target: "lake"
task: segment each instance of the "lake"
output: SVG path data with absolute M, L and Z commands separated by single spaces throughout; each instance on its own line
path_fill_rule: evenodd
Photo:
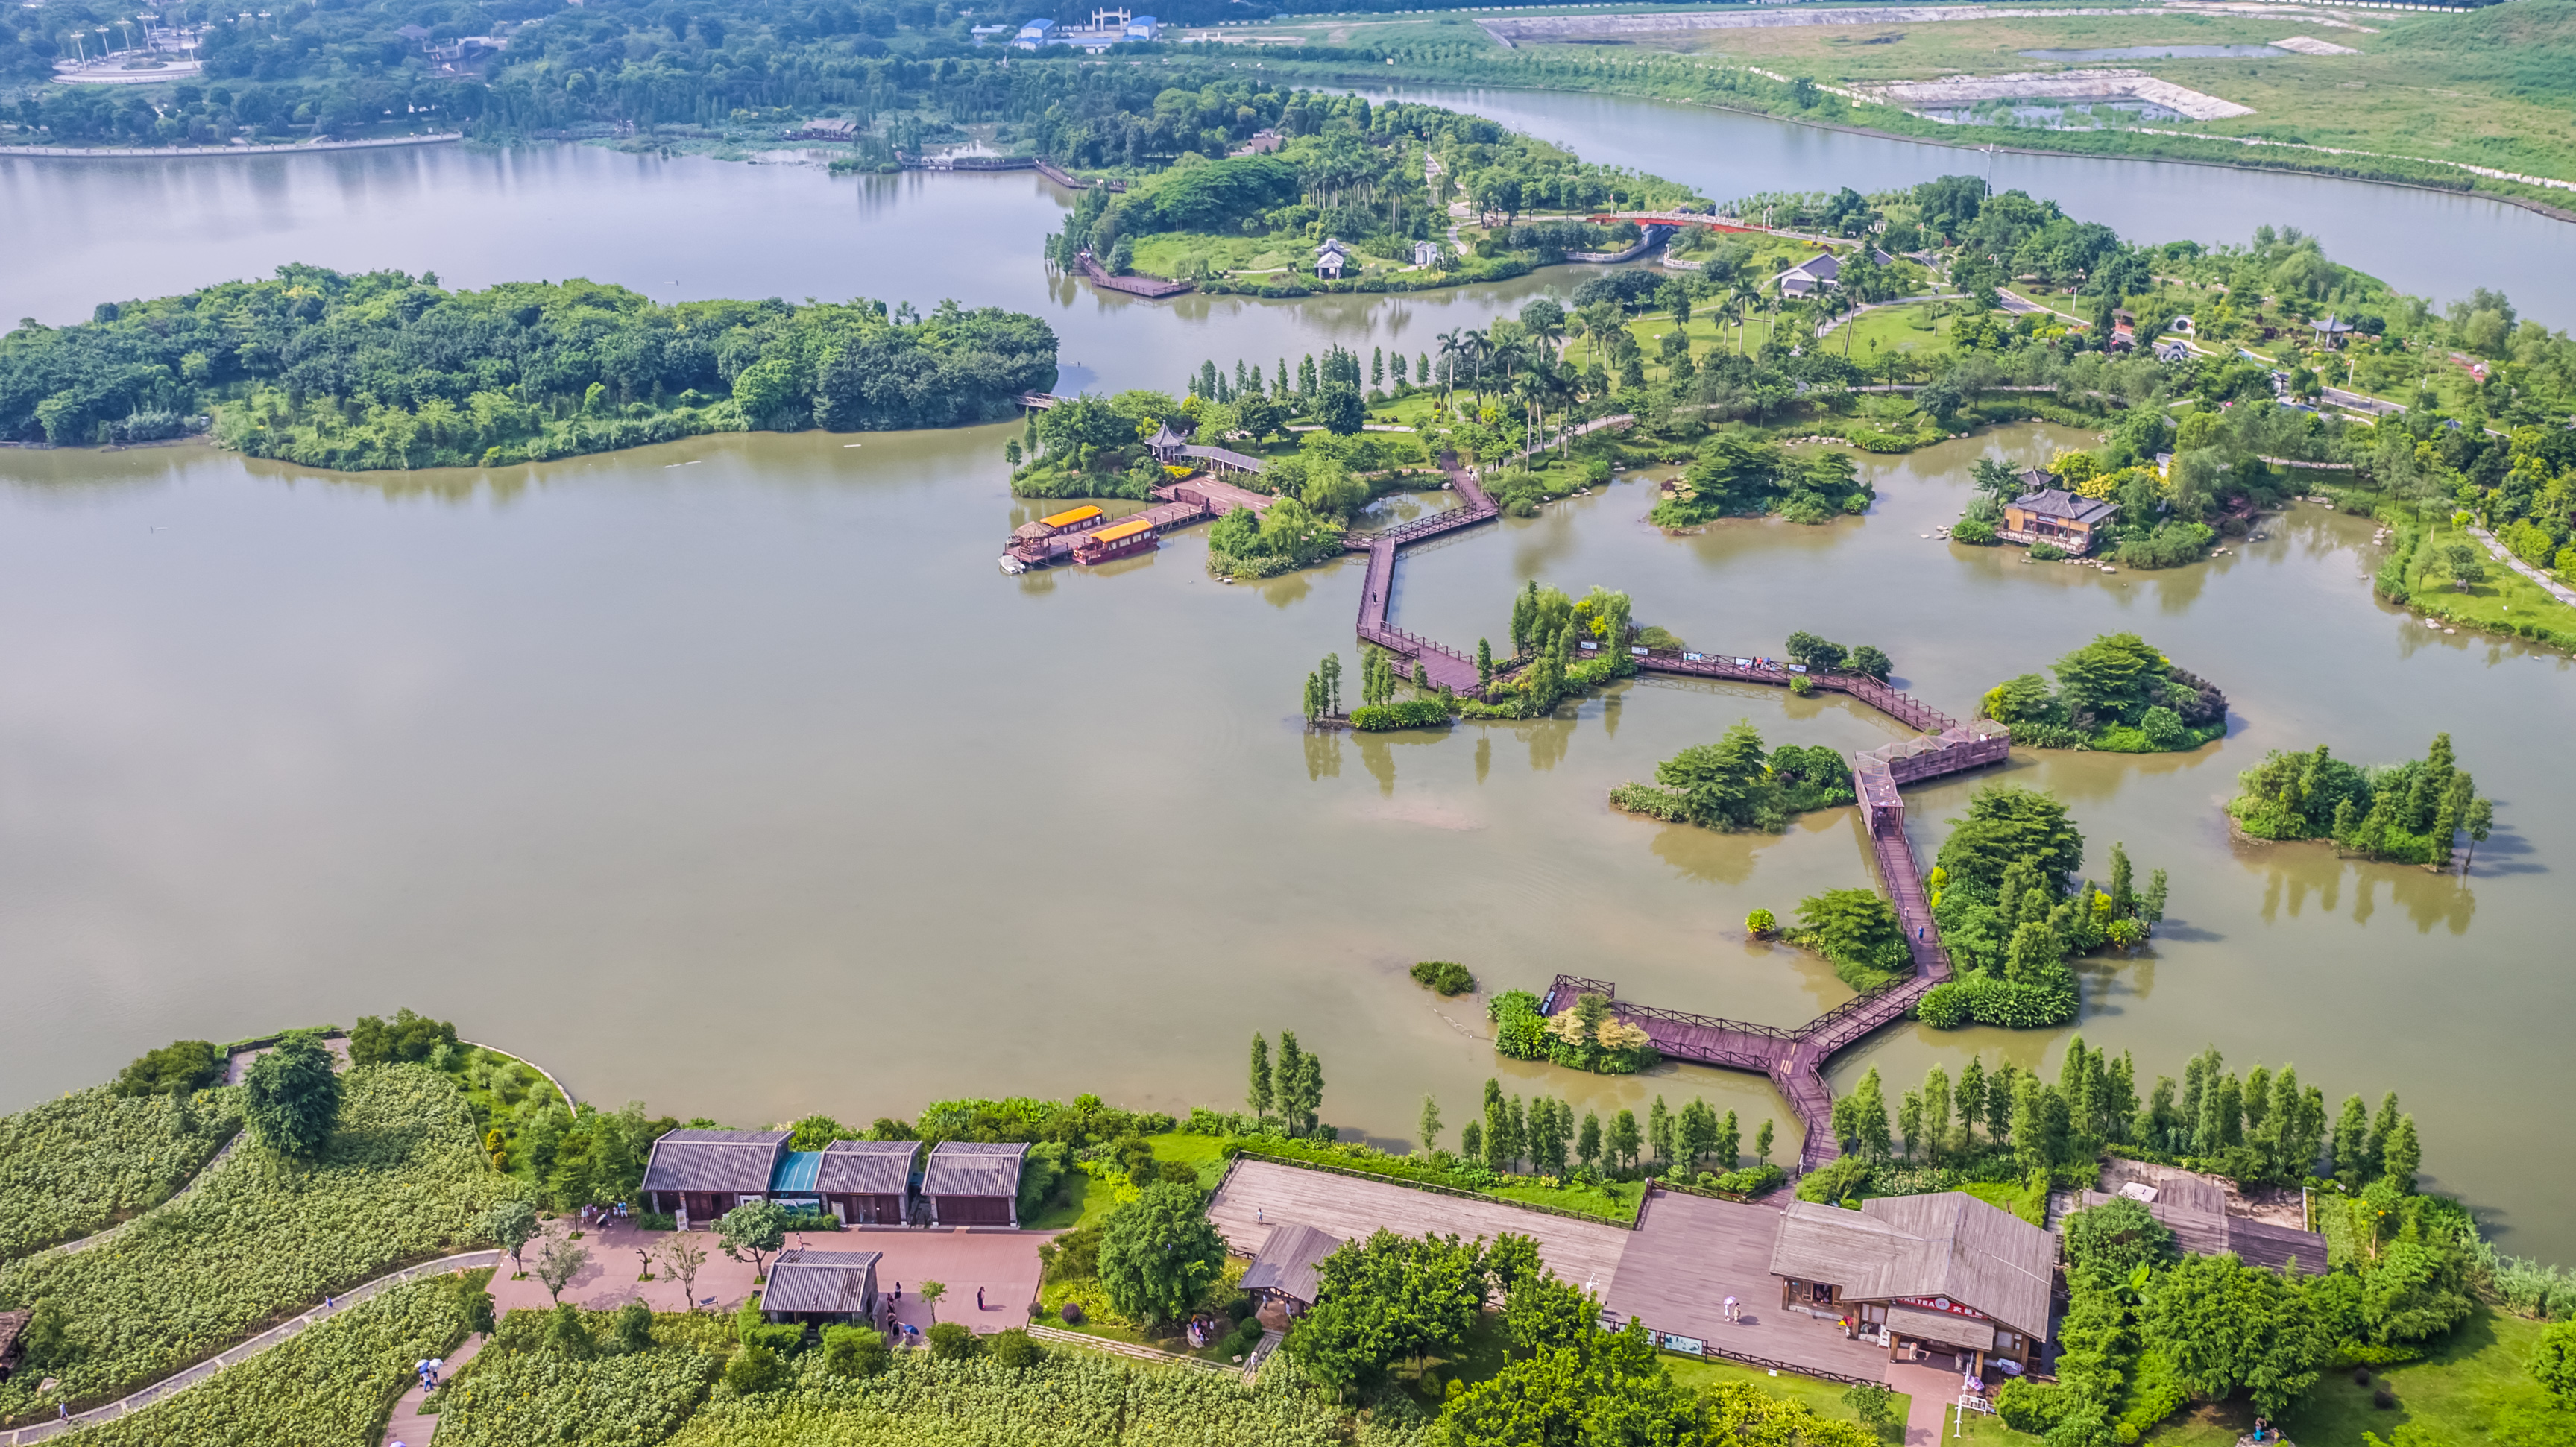
M 1325 1060 L 1327 1119 L 1393 1144 L 1431 1092 L 1462 1122 L 1487 1075 L 1598 1109 L 1692 1096 L 1794 1129 L 1761 1079 L 1684 1067 L 1613 1081 L 1497 1060 L 1474 1001 L 1436 1002 L 1403 975 L 1418 958 L 1460 959 L 1494 989 L 1585 973 L 1653 1004 L 1791 1024 L 1849 994 L 1817 962 L 1742 938 L 1744 914 L 1871 877 L 1851 812 L 1805 818 L 1781 836 L 1723 836 L 1612 814 L 1605 792 L 1746 717 L 1772 741 L 1873 747 L 1895 726 L 1837 700 L 1665 680 L 1624 685 L 1548 721 L 1388 739 L 1305 734 L 1294 716 L 1304 673 L 1351 639 L 1361 569 L 1348 563 L 1245 587 L 1206 578 L 1201 534 L 1109 569 L 1003 578 L 993 559 L 1030 507 L 1007 496 L 1002 425 L 939 434 L 732 436 L 507 471 L 340 477 L 188 447 L 0 454 L 0 946 L 14 1007 L 0 1023 L 0 1105 L 74 1088 L 179 1035 L 225 1037 L 411 1005 L 548 1064 L 585 1097 L 757 1125 L 818 1109 L 861 1121 L 954 1095 L 1079 1092 L 1168 1109 L 1237 1100 L 1250 1032 L 1292 1029 Z M 1670 539 L 1643 523 L 1652 487 L 1633 481 L 1414 554 L 1399 579 L 1396 622 L 1462 645 L 1501 635 L 1522 581 L 1631 590 L 1639 613 L 1703 648 L 1775 652 L 1794 628 L 1890 651 L 1903 685 L 1950 712 L 2104 630 L 2135 629 L 2230 694 L 2232 734 L 2192 756 L 2018 755 L 2005 776 L 2067 797 L 2102 863 L 2111 840 L 2172 875 L 2172 918 L 2149 952 L 2088 962 L 2085 1036 L 2164 1074 L 2213 1042 L 2238 1070 L 2290 1061 L 2332 1097 L 2397 1088 L 2424 1128 L 2429 1175 L 2477 1203 L 2518 1251 L 2576 1260 L 2576 1163 L 2540 1102 L 2576 1084 L 2550 1023 L 2573 1006 L 2552 863 L 2576 844 L 2576 776 L 2552 763 L 2576 690 L 2565 658 L 2425 627 L 2371 599 L 2368 525 L 2303 506 L 2227 558 L 2161 575 L 2043 567 L 1922 537 L 1962 506 L 1976 456 L 2037 460 L 2084 435 L 2028 426 L 1863 465 L 1882 490 L 1872 514 L 1814 529 L 1746 522 Z M 434 269 L 450 284 L 585 274 L 656 294 L 945 297 L 1038 310 L 1066 336 L 1067 385 L 1173 387 L 1196 362 L 1390 344 L 1415 352 L 1574 273 L 1420 298 L 1132 303 L 1048 279 L 1036 258 L 1062 197 L 1028 175 L 832 180 L 813 170 L 547 150 L 490 155 L 446 149 L 208 163 L 0 164 L 0 309 L 52 319 L 294 260 Z M 2356 761 L 2409 758 L 2447 728 L 2500 814 L 2467 879 L 2232 841 L 2218 805 L 2265 750 L 2326 743 Z M 1844 1058 L 1903 1084 L 1975 1050 L 2051 1067 L 2066 1034 L 1904 1029 Z M 1663 112 L 1650 108 L 1608 158 L 1686 176 Z M 1979 779 L 1910 794 L 1917 844 L 1927 855 Z M 2492 204 L 2318 181 L 2406 205 L 2484 206 L 2482 225 L 2553 224 Z M 2339 234 L 2285 177 L 2265 218 Z M 1778 149 L 1867 140 L 1770 126 Z

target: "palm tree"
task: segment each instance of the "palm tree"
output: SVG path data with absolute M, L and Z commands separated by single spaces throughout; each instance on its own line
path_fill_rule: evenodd
M 1452 392 L 1456 364 L 1464 349 L 1460 329 L 1438 335 L 1443 405 L 1447 405 Z
M 1758 288 L 1749 279 L 1739 276 L 1732 282 L 1727 299 L 1739 312 L 1739 356 L 1744 354 L 1747 344 L 1747 329 L 1749 325 L 1749 311 L 1760 295 Z

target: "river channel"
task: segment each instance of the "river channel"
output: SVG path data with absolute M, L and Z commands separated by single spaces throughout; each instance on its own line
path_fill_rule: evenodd
M 1327 651 L 1349 657 L 1360 570 L 1347 564 L 1238 588 L 1207 579 L 1200 535 L 1108 569 L 1003 578 L 992 560 L 1027 508 L 1007 496 L 1002 425 L 941 434 L 732 436 L 504 472 L 340 477 L 188 447 L 0 454 L 0 1105 L 94 1082 L 148 1046 L 413 1005 L 546 1062 L 586 1097 L 758 1125 L 818 1108 L 862 1120 L 951 1095 L 1078 1092 L 1167 1109 L 1237 1098 L 1248 1035 L 1288 1028 L 1325 1057 L 1327 1119 L 1393 1144 L 1429 1091 L 1461 1122 L 1488 1074 L 1597 1108 L 1694 1095 L 1795 1132 L 1761 1080 L 1686 1067 L 1615 1081 L 1497 1062 L 1474 1001 L 1438 1004 L 1403 977 L 1414 959 L 1458 958 L 1496 988 L 1581 972 L 1648 1003 L 1792 1024 L 1849 993 L 1812 961 L 1742 939 L 1744 913 L 1871 877 L 1852 814 L 1813 816 L 1779 837 L 1719 836 L 1612 814 L 1605 791 L 1744 717 L 1773 740 L 1871 747 L 1895 728 L 1842 702 L 1669 681 L 1624 685 L 1550 722 L 1389 739 L 1306 735 L 1293 718 L 1301 677 Z M 2006 777 L 2066 796 L 2103 861 L 2112 839 L 2172 877 L 2172 918 L 2148 953 L 2089 965 L 2084 1034 L 2166 1074 L 2212 1042 L 2239 1068 L 2291 1061 L 2332 1095 L 2397 1088 L 2425 1129 L 2429 1173 L 2479 1206 L 2516 1250 L 2576 1260 L 2576 1156 L 2545 1103 L 2576 1086 L 2555 1022 L 2574 1007 L 2553 868 L 2576 847 L 2576 773 L 2557 766 L 2576 676 L 2562 657 L 2431 630 L 2370 598 L 2367 525 L 2302 507 L 2226 558 L 2160 575 L 2044 567 L 1923 537 L 1960 507 L 1975 456 L 2038 457 L 2080 435 L 2021 427 L 1865 465 L 1882 491 L 1872 514 L 1812 530 L 1755 522 L 1669 539 L 1642 523 L 1652 489 L 1632 481 L 1414 554 L 1399 581 L 1397 622 L 1461 644 L 1502 633 L 1519 582 L 1618 587 L 1697 647 L 1772 651 L 1796 627 L 1888 649 L 1907 688 L 1960 715 L 1986 686 L 2111 629 L 2136 629 L 2230 693 L 2231 736 L 2189 757 L 2018 754 Z M 294 260 L 434 269 L 451 284 L 583 274 L 657 295 L 957 297 L 1041 311 L 1066 337 L 1067 386 L 1169 385 L 1200 358 L 1295 356 L 1330 341 L 1421 349 L 1573 274 L 1426 298 L 1138 304 L 1051 282 L 1035 255 L 1063 200 L 1029 176 L 831 180 L 815 170 L 548 150 L 484 156 L 452 149 L 201 163 L 0 163 L 0 314 L 73 320 L 99 299 L 157 294 Z M 2232 842 L 2217 805 L 2265 750 L 2326 743 L 2357 761 L 2412 757 L 2444 728 L 2501 808 L 2467 879 Z M 1842 1062 L 1905 1082 L 1975 1050 L 2051 1067 L 2065 1035 L 1899 1029 Z M 1976 779 L 1910 795 L 1917 846 L 1929 854 Z M 1588 154 L 1688 175 L 1665 157 L 1602 144 Z M 2282 180 L 2191 170 L 2210 189 Z

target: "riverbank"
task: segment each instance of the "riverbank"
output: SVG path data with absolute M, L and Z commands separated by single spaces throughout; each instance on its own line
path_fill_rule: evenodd
M 210 158 L 368 150 L 456 143 L 466 139 L 461 131 L 426 135 L 345 140 L 315 140 L 287 143 L 251 143 L 221 146 L 118 147 L 67 147 L 0 145 L 0 156 L 89 159 L 164 158 Z

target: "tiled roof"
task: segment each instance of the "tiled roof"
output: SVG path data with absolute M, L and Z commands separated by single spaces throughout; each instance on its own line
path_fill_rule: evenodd
M 815 1189 L 827 1194 L 903 1195 L 908 1190 L 911 1167 L 920 1147 L 917 1141 L 845 1141 L 832 1141 L 824 1153 Z
M 1304 1224 L 1283 1223 L 1272 1229 L 1239 1283 L 1243 1291 L 1268 1290 L 1309 1305 L 1317 1301 L 1319 1265 L 1344 1244 L 1343 1238 Z
M 1839 1286 L 1846 1298 L 1881 1300 L 1900 1297 L 1947 1298 L 2032 1336 L 2046 1337 L 2056 1244 L 2046 1231 L 1961 1192 L 1873 1199 L 1859 1213 L 1805 1201 L 1788 1205 L 1773 1251 L 1771 1274 Z
M 926 1196 L 1016 1197 L 1024 1154 L 1029 1147 L 1024 1143 L 989 1143 L 952 1141 L 941 1143 L 932 1149 L 920 1191 Z
M 2059 489 L 2048 488 L 2016 498 L 2011 506 L 2036 516 L 2091 525 L 2108 517 L 2118 510 L 2118 505 L 2107 500 L 2085 498 Z
M 641 1186 L 644 1191 L 766 1193 L 789 1131 L 752 1132 L 680 1128 L 666 1133 L 654 1145 Z
M 869 1309 L 880 1253 L 788 1250 L 776 1258 L 761 1296 L 762 1310 L 788 1312 L 862 1313 Z

